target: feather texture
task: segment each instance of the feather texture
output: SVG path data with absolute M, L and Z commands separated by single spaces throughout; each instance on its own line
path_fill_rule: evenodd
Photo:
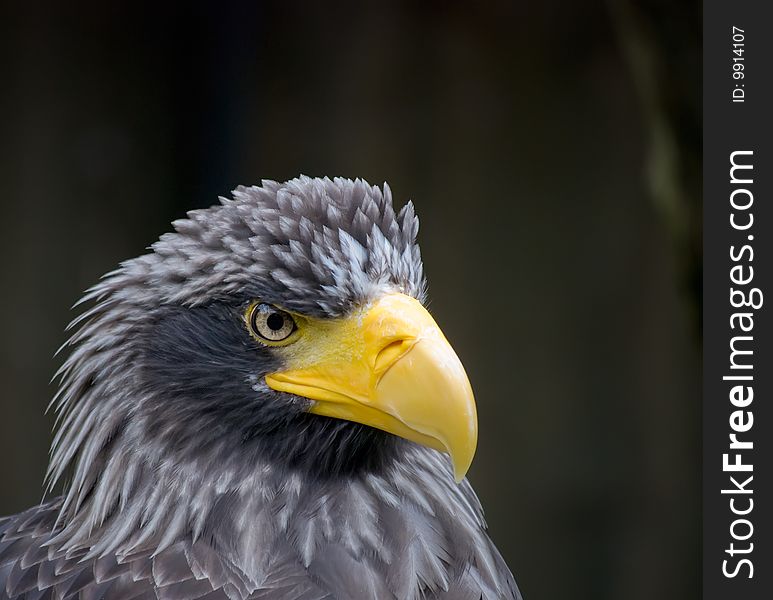
M 453 598 L 492 599 L 520 598 L 511 574 L 486 534 L 479 505 L 469 485 L 454 486 L 446 458 L 432 450 L 411 448 L 402 477 L 383 476 L 330 481 L 310 480 L 293 490 L 270 477 L 243 483 L 242 494 L 225 488 L 216 494 L 205 518 L 204 535 L 195 536 L 191 524 L 194 507 L 170 490 L 155 499 L 169 509 L 156 525 L 125 527 L 127 535 L 114 537 L 114 522 L 131 521 L 131 512 L 117 511 L 76 547 L 60 543 L 64 538 L 55 526 L 61 498 L 0 521 L 0 598 L 99 598 L 113 600 L 132 598 L 245 600 L 249 598 L 282 599 L 449 599 Z M 283 509 L 289 514 L 283 520 L 276 517 Z M 412 488 L 401 490 L 395 480 Z
M 278 367 L 276 356 L 250 339 L 241 317 L 246 304 L 257 299 L 320 318 L 335 318 L 392 290 L 424 300 L 426 287 L 417 238 L 418 220 L 410 203 L 396 213 L 388 185 L 380 189 L 361 180 L 300 178 L 282 184 L 265 180 L 261 187 L 239 188 L 218 206 L 191 212 L 153 246 L 150 253 L 124 263 L 86 293 L 82 302 L 93 304 L 71 324 L 72 337 L 62 349 L 70 352 L 57 376 L 61 384 L 51 403 L 58 415 L 47 480 L 50 486 L 70 475 L 62 497 L 0 521 L 0 599 L 186 600 L 307 599 L 498 599 L 521 598 L 509 570 L 488 537 L 480 505 L 467 481 L 455 485 L 447 456 L 359 424 L 308 414 L 309 400 L 268 389 L 263 378 Z

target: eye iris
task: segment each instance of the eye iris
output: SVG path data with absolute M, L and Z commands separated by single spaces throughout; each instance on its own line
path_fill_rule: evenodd
M 285 321 L 284 317 L 276 312 L 274 312 L 267 316 L 266 323 L 268 328 L 275 332 L 280 331 L 284 327 Z
M 262 303 L 254 306 L 249 319 L 250 328 L 254 335 L 260 339 L 265 341 L 276 342 L 281 342 L 289 338 L 295 330 L 295 323 L 293 318 L 285 312 L 271 305 Z

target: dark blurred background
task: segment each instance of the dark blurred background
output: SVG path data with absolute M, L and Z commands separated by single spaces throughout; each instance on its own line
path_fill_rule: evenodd
M 470 475 L 486 509 L 492 533 L 528 599 L 686 599 L 699 593 L 700 197 L 700 3 L 656 1 L 404 2 L 383 3 L 110 3 L 4 3 L 0 11 L 0 247 L 3 259 L 0 275 L 0 514 L 14 512 L 40 500 L 53 418 L 42 413 L 54 390 L 48 381 L 59 361 L 52 358 L 81 291 L 122 260 L 139 254 L 188 209 L 207 206 L 238 185 L 305 174 L 361 176 L 376 184 L 388 180 L 400 204 L 412 197 L 422 220 L 420 238 L 430 283 L 431 308 L 469 369 L 480 411 L 480 448 Z

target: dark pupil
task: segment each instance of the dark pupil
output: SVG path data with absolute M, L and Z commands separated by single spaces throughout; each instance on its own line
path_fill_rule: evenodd
M 283 316 L 275 312 L 270 314 L 267 318 L 266 323 L 269 328 L 274 331 L 278 331 L 281 330 L 284 324 L 284 320 Z

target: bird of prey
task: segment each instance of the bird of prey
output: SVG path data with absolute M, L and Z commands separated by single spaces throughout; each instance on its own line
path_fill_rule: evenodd
M 283 183 L 263 181 L 261 186 L 240 187 L 214 207 L 190 212 L 142 256 L 123 263 L 84 295 L 85 311 L 74 321 L 53 404 L 58 416 L 47 480 L 50 487 L 63 481 L 63 495 L 0 521 L 0 599 L 300 600 L 521 599 L 511 573 L 488 536 L 480 504 L 465 476 L 477 445 L 477 415 L 470 383 L 456 354 L 424 306 L 426 286 L 417 238 L 418 222 L 411 202 L 396 213 L 388 186 L 376 187 L 359 180 L 302 177 Z

